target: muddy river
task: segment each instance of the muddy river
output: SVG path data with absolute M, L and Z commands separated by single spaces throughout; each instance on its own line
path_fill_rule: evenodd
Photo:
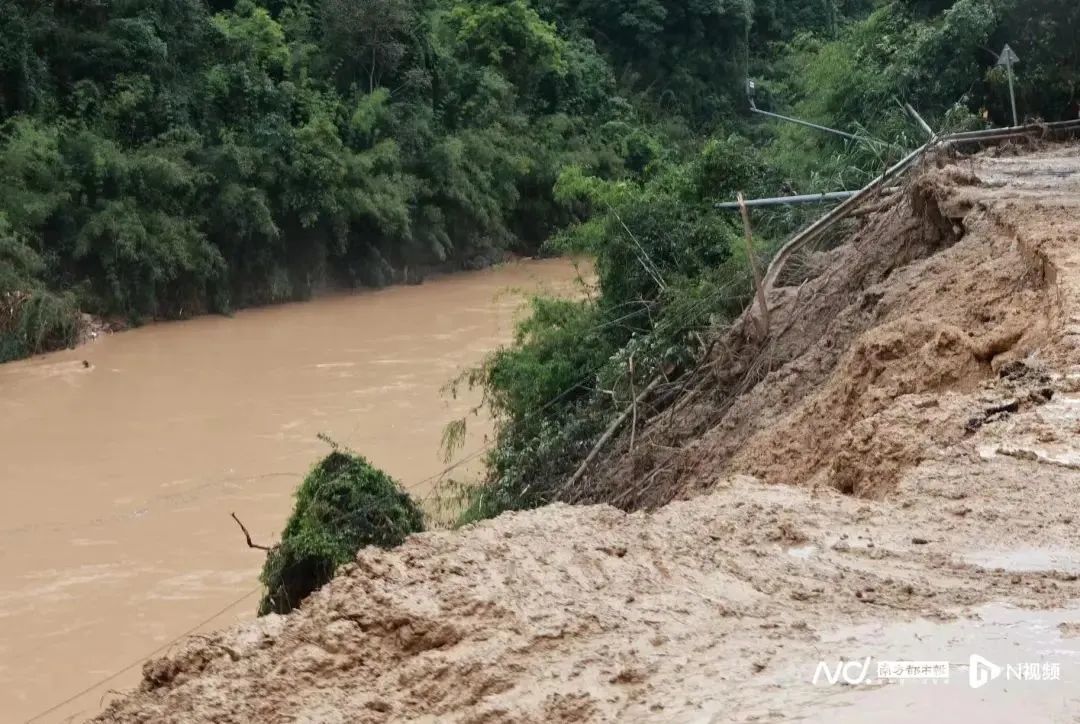
M 313 302 L 243 311 L 231 318 L 213 317 L 149 326 L 105 337 L 83 347 L 0 366 L 0 689 L 4 721 L 20 721 L 45 713 L 38 721 L 80 720 L 99 711 L 110 691 L 136 685 L 144 658 L 186 631 L 218 628 L 254 614 L 262 552 L 248 549 L 229 513 L 236 511 L 258 543 L 274 541 L 291 507 L 291 494 L 305 472 L 328 448 L 316 436 L 321 432 L 363 453 L 423 498 L 444 466 L 438 452 L 443 426 L 475 405 L 475 394 L 452 400 L 440 391 L 448 380 L 509 338 L 525 292 L 543 289 L 571 294 L 578 271 L 566 260 L 520 262 L 480 272 L 447 276 L 424 284 L 325 298 Z M 481 448 L 489 424 L 472 417 L 462 456 Z

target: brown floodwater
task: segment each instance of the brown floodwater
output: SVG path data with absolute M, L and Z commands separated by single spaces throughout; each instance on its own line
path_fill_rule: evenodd
M 234 510 L 259 543 L 274 542 L 291 508 L 291 495 L 307 469 L 329 448 L 316 437 L 320 432 L 362 453 L 423 498 L 444 466 L 438 450 L 444 425 L 477 404 L 476 393 L 450 399 L 441 390 L 451 378 L 509 339 L 526 291 L 573 293 L 578 272 L 568 260 L 516 262 L 483 271 L 446 276 L 420 285 L 330 297 L 304 303 L 242 311 L 235 315 L 152 325 L 102 338 L 83 347 L 0 366 L 0 689 L 4 722 L 25 720 L 88 688 L 70 703 L 47 713 L 40 721 L 80 720 L 98 712 L 109 691 L 135 685 L 145 657 L 190 629 L 215 629 L 253 615 L 263 554 L 248 548 L 230 514 Z M 460 458 L 482 447 L 490 423 L 474 416 Z M 453 476 L 478 473 L 479 458 Z

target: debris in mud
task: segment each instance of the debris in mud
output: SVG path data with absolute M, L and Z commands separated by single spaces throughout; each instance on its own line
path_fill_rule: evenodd
M 1018 411 L 1020 406 L 1019 400 L 1014 398 L 1014 399 L 1006 401 L 988 408 L 984 412 L 985 416 L 989 418 L 1002 413 L 1014 413 Z
M 1019 399 L 1014 399 L 1004 402 L 992 405 L 984 410 L 978 415 L 969 419 L 965 425 L 965 431 L 970 434 L 975 432 L 984 425 L 1002 420 L 1008 415 L 1017 412 L 1020 407 Z
M 1080 470 L 1080 459 L 1065 459 L 1052 456 L 1038 450 L 1028 448 L 1012 447 L 998 447 L 995 452 L 1000 455 L 1014 458 L 1020 460 L 1057 466 L 1073 470 Z

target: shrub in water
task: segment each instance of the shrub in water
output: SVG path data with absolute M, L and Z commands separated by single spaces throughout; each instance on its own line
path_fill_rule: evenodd
M 363 457 L 335 450 L 318 464 L 307 476 L 297 491 L 295 507 L 283 533 L 281 543 L 269 553 L 261 577 L 267 589 L 259 608 L 259 614 L 289 612 L 308 595 L 330 580 L 338 566 L 353 560 L 359 548 L 372 544 L 387 548 L 401 544 L 408 534 L 423 531 L 423 517 L 420 509 L 390 476 L 373 466 Z

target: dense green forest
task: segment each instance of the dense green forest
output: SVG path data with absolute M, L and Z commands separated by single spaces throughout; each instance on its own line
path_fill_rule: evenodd
M 1019 90 L 1024 109 L 1050 118 L 1072 112 L 1075 102 L 1078 9 L 1067 0 L 697 0 L 685 3 L 660 0 L 0 0 L 0 361 L 67 344 L 78 332 L 78 310 L 139 321 L 227 311 L 240 306 L 305 298 L 324 286 L 383 285 L 428 267 L 458 268 L 488 263 L 508 250 L 533 254 L 547 243 L 594 246 L 640 224 L 640 236 L 671 246 L 676 273 L 693 277 L 727 255 L 728 223 L 709 211 L 709 202 L 734 190 L 825 187 L 849 182 L 881 165 L 880 148 L 846 145 L 748 118 L 743 88 L 748 74 L 758 79 L 766 105 L 903 142 L 913 131 L 898 110 L 897 99 L 911 100 L 936 121 L 969 121 L 980 108 L 1003 120 L 1002 78 L 991 51 L 1008 39 L 1023 57 Z M 647 280 L 622 277 L 623 251 L 601 256 L 606 305 L 653 297 Z

